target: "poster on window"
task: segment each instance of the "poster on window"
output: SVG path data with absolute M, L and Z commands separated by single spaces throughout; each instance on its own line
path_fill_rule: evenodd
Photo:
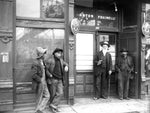
M 42 13 L 44 18 L 64 18 L 64 0 L 42 0 Z

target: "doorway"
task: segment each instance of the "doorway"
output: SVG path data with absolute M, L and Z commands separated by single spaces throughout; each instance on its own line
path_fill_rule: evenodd
M 116 51 L 117 47 L 117 41 L 116 43 L 117 35 L 116 33 L 115 33 L 97 33 L 96 40 L 96 53 L 100 51 L 101 51 L 102 47 L 100 46 L 100 42 L 106 41 L 110 44 L 109 51 L 111 55 L 112 59 L 112 69 L 113 67 L 112 73 L 110 77 L 110 84 L 109 82 L 110 89 L 109 87 L 110 91 L 109 96 L 116 96 L 117 94 L 117 81 L 115 71 L 115 67 L 116 57 L 117 49 Z

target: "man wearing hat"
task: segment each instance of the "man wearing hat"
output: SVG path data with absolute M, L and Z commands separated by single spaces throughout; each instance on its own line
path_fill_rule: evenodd
M 33 88 L 35 91 L 37 95 L 36 102 L 37 106 L 36 104 L 36 111 L 34 112 L 39 113 L 43 113 L 48 101 L 50 96 L 47 85 L 46 81 L 46 77 L 45 72 L 46 72 L 45 68 L 45 64 L 44 61 L 45 55 L 47 51 L 48 50 L 41 47 L 37 47 L 36 49 L 36 53 L 37 55 L 36 59 L 32 65 L 31 69 L 32 71 L 32 78 Z
M 127 99 L 128 101 L 129 97 L 128 99 L 129 84 L 129 80 L 131 77 L 131 73 L 132 73 L 134 69 L 134 65 L 133 62 L 132 57 L 128 55 L 128 53 L 127 49 L 123 48 L 120 52 L 121 54 L 119 58 L 117 58 L 116 65 L 116 70 L 118 73 L 118 91 L 119 99 Z
M 63 50 L 59 48 L 56 48 L 53 52 L 53 57 L 48 60 L 46 64 L 47 68 L 49 72 L 49 75 L 48 73 L 46 74 L 50 76 L 47 79 L 47 81 L 49 89 L 51 95 L 50 102 L 50 107 L 53 112 L 55 112 L 59 111 L 58 108 L 58 106 L 63 95 L 63 88 L 64 76 L 64 72 L 68 72 L 68 65 L 62 58 Z
M 102 49 L 102 50 L 97 53 L 95 61 L 95 65 L 96 71 L 95 69 L 96 73 L 95 71 L 96 79 L 95 95 L 94 99 L 99 99 L 101 97 L 105 99 L 109 98 L 108 97 L 108 93 L 109 81 L 109 75 L 111 75 L 112 71 L 112 60 L 111 55 L 108 51 L 108 49 L 110 46 L 108 42 L 102 42 L 101 44 L 100 42 Z

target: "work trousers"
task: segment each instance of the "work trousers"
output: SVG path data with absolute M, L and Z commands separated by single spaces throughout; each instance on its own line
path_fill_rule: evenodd
M 50 100 L 50 104 L 52 104 L 57 107 L 59 104 L 63 96 L 63 85 L 62 80 L 53 78 L 51 80 L 51 84 L 48 85 L 51 96 Z
M 108 83 L 109 77 L 108 79 L 107 73 L 105 69 L 102 69 L 99 75 L 97 75 L 96 80 L 96 86 L 95 91 L 97 99 L 98 98 L 102 97 L 103 98 L 108 98 Z
M 118 93 L 120 98 L 127 98 L 128 97 L 129 87 L 129 81 L 130 75 L 129 77 L 130 74 L 125 70 L 118 73 Z
M 39 87 L 37 97 L 37 104 L 36 111 L 41 110 L 39 111 L 43 111 L 44 110 L 46 106 L 48 101 L 49 101 L 50 96 L 47 85 L 46 83 L 40 83 L 38 89 Z

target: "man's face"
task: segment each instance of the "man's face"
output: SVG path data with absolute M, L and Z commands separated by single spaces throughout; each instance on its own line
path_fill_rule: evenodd
M 108 46 L 106 45 L 101 46 L 103 47 L 103 50 L 108 50 Z
M 55 53 L 55 57 L 60 58 L 61 58 L 62 54 L 62 52 L 60 51 Z
M 127 57 L 127 52 L 123 52 L 121 53 L 123 57 Z

